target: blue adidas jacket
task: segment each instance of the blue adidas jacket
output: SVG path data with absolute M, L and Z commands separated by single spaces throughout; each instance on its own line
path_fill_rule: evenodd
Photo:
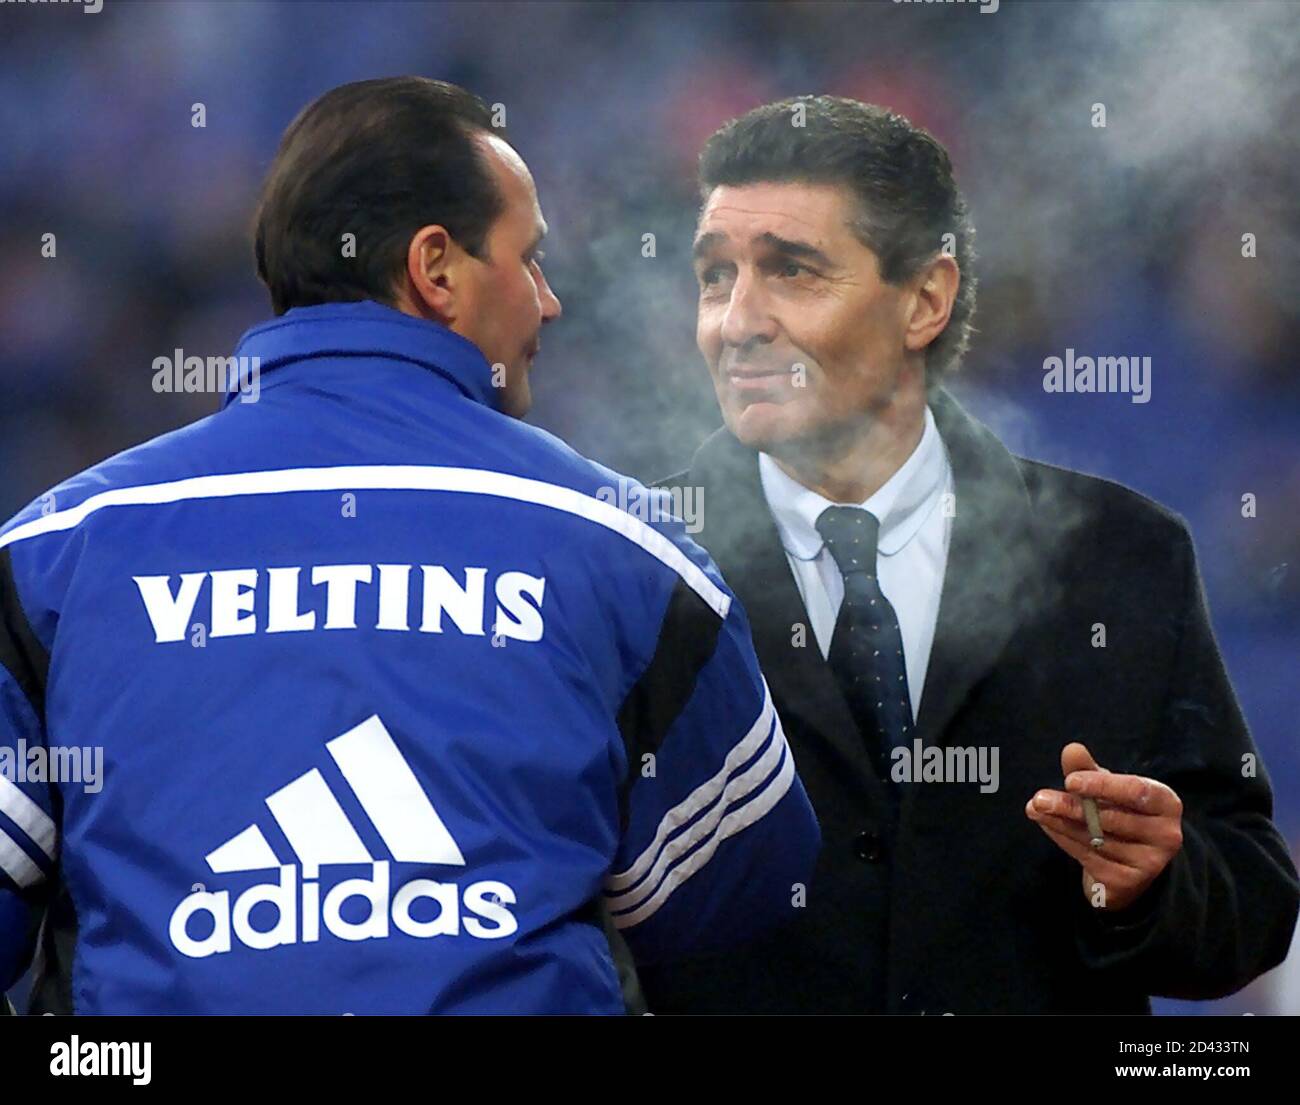
M 9 987 L 37 957 L 33 1009 L 96 1013 L 622 1012 L 609 921 L 639 958 L 658 961 L 732 944 L 786 919 L 800 905 L 820 838 L 751 645 L 745 615 L 710 561 L 653 493 L 579 456 L 554 437 L 497 412 L 489 365 L 475 346 L 444 328 L 368 302 L 297 309 L 246 334 L 236 356 L 259 359 L 258 388 L 229 392 L 219 413 L 116 456 L 52 489 L 0 529 L 0 988 Z

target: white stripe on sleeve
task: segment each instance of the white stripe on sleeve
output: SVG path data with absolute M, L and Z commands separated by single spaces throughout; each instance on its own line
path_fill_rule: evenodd
M 608 897 L 606 903 L 611 912 L 627 911 L 655 893 L 665 875 L 677 860 L 714 836 L 729 810 L 763 789 L 781 763 L 786 751 L 785 737 L 773 712 L 770 739 L 762 755 L 742 773 L 730 779 L 717 802 L 685 831 L 672 839 L 660 853 L 648 876 L 624 893 Z
M 714 802 L 722 793 L 732 772 L 752 757 L 767 740 L 772 728 L 775 711 L 769 689 L 764 681 L 764 699 L 760 713 L 750 729 L 727 756 L 720 770 L 664 815 L 650 844 L 625 871 L 610 876 L 606 883 L 606 892 L 613 893 L 624 891 L 638 883 L 654 865 L 669 836 Z
M 58 835 L 55 823 L 49 815 L 11 780 L 0 773 L 0 811 L 11 820 L 52 860 L 56 857 Z
M 44 880 L 44 874 L 38 866 L 16 842 L 4 831 L 0 829 L 0 869 L 21 888 L 25 889 Z
M 795 777 L 793 757 L 786 745 L 782 734 L 784 760 L 780 771 L 755 799 L 723 818 L 716 833 L 706 844 L 671 871 L 654 895 L 630 913 L 612 916 L 616 928 L 625 929 L 644 921 L 658 910 L 675 890 L 707 863 L 722 842 L 756 822 L 772 809 L 787 793 Z

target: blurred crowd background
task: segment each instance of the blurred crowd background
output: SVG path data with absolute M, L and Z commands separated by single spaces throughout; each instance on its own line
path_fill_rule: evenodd
M 698 200 L 692 174 L 700 144 L 723 121 L 763 102 L 805 92 L 837 93 L 884 104 L 928 127 L 949 147 L 977 224 L 980 285 L 976 340 L 953 390 L 1017 452 L 1117 479 L 1161 501 L 1191 522 L 1225 660 L 1273 780 L 1280 829 L 1300 849 L 1300 416 L 1297 179 L 1300 174 L 1300 10 L 1288 3 L 1002 1 L 995 12 L 971 4 L 242 2 L 107 0 L 96 15 L 72 5 L 0 5 L 0 518 L 83 466 L 214 410 L 213 396 L 155 394 L 152 359 L 173 353 L 222 355 L 271 309 L 254 273 L 248 227 L 257 189 L 284 127 L 304 104 L 336 83 L 409 72 L 452 80 L 505 107 L 512 139 L 533 170 L 551 230 L 545 267 L 566 314 L 547 334 L 534 373 L 535 421 L 609 466 L 648 480 L 680 470 L 720 418 L 693 340 L 695 290 L 687 255 Z M 1152 357 L 1151 398 L 1045 393 L 1043 360 L 1075 354 Z M 1241 994 L 1217 1003 L 1158 1002 L 1161 1012 L 1300 1012 L 1300 947 L 1285 965 Z M 55 234 L 56 257 L 41 256 L 45 233 Z M 655 235 L 655 257 L 643 257 L 643 234 Z M 194 105 L 204 104 L 206 126 L 193 127 Z M 1243 495 L 1254 495 L 1255 517 L 1243 517 Z

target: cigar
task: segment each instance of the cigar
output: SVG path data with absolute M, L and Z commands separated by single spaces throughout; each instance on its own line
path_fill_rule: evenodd
M 1100 821 L 1099 812 L 1095 799 L 1086 797 L 1081 799 L 1083 809 L 1088 829 L 1091 837 L 1090 841 L 1091 847 L 1095 850 L 1100 850 L 1104 844 L 1105 840 Z

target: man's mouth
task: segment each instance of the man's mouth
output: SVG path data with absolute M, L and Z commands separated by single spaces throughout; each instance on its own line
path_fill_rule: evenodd
M 788 367 L 780 367 L 753 365 L 730 365 L 723 370 L 723 375 L 729 386 L 739 391 L 769 391 L 790 379 L 792 370 Z

